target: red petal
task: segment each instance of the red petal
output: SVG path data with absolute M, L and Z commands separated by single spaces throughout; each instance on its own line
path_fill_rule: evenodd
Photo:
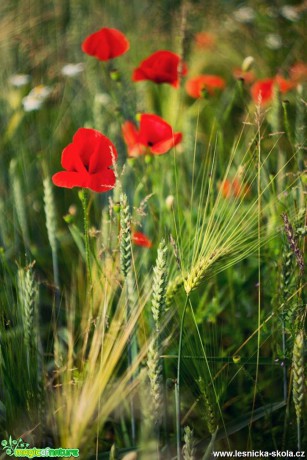
M 194 98 L 202 97 L 202 92 L 205 88 L 210 94 L 214 93 L 216 89 L 223 89 L 225 86 L 225 80 L 217 75 L 202 75 L 189 79 L 186 84 L 186 90 L 189 95 Z
M 278 75 L 275 77 L 275 81 L 281 93 L 285 93 L 292 89 L 296 86 L 296 83 L 293 82 L 285 79 L 282 76 Z
M 139 132 L 137 128 L 132 122 L 128 121 L 126 121 L 122 126 L 122 132 L 124 139 L 125 143 L 127 144 L 128 148 L 132 147 L 138 142 L 138 138 Z
M 151 149 L 152 154 L 160 155 L 165 153 L 176 145 L 181 142 L 182 138 L 182 134 L 180 133 L 174 133 L 172 137 L 168 139 L 166 139 L 154 145 Z
M 84 174 L 76 172 L 70 172 L 62 171 L 53 175 L 52 180 L 55 185 L 61 187 L 69 188 L 78 187 L 85 187 L 85 189 L 88 185 L 89 176 L 85 173 Z
M 86 169 L 90 174 L 94 174 L 111 166 L 117 157 L 117 152 L 112 142 L 105 136 L 99 132 L 93 129 L 83 128 L 79 128 L 73 138 L 73 143 L 68 147 L 73 146 L 74 150 L 74 154 L 76 157 L 80 157 L 81 161 Z M 62 165 L 64 168 L 70 170 L 65 165 L 62 156 Z M 112 151 L 114 158 L 112 158 Z M 66 155 L 65 160 L 66 162 Z
M 152 246 L 152 242 L 147 238 L 147 236 L 140 232 L 134 232 L 132 236 L 132 239 L 133 243 L 139 246 L 141 246 L 149 248 Z
M 100 193 L 109 191 L 114 188 L 115 183 L 116 179 L 115 176 L 114 171 L 110 170 L 111 169 L 106 169 L 106 170 L 99 172 L 100 173 L 90 175 L 87 188 L 88 188 L 96 192 Z
M 85 173 L 88 171 L 87 170 L 82 161 L 78 152 L 78 149 L 74 143 L 72 143 L 63 149 L 62 154 L 61 162 L 62 166 L 65 170 L 73 172 L 73 171 L 81 173 Z
M 150 56 L 141 62 L 138 68 L 134 70 L 132 78 L 133 81 L 150 80 L 156 83 L 166 83 L 170 84 L 175 87 L 178 87 L 179 83 L 179 73 L 180 57 L 176 54 L 172 52 L 168 51 L 161 50 L 154 53 Z M 182 72 L 183 76 L 186 72 L 186 67 L 184 63 L 183 65 Z
M 129 42 L 123 33 L 116 29 L 108 28 L 103 28 L 98 31 L 92 34 L 86 38 L 82 44 L 82 50 L 86 53 L 97 58 L 98 59 L 104 61 L 117 57 L 123 54 L 128 50 L 130 46 Z
M 274 80 L 272 79 L 265 79 L 255 82 L 251 89 L 251 94 L 254 101 L 257 105 L 259 103 L 264 104 L 268 102 L 272 99 L 273 93 L 273 88 Z
M 150 114 L 141 114 L 140 128 L 139 141 L 143 145 L 151 147 L 157 143 L 165 140 L 171 138 L 173 134 L 171 126 L 159 116 Z

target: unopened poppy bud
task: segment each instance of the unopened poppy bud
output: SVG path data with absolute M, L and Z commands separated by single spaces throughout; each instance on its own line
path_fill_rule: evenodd
M 167 209 L 171 210 L 174 204 L 174 201 L 175 199 L 173 195 L 168 195 L 165 201 L 165 202 Z
M 241 359 L 240 355 L 234 355 L 233 358 L 233 362 L 236 364 L 240 363 Z
M 113 204 L 113 211 L 117 214 L 120 212 L 121 208 L 120 202 L 117 202 Z
M 118 82 L 122 79 L 121 78 L 119 71 L 115 69 L 114 69 L 110 71 L 110 78 L 114 81 Z
M 68 212 L 71 216 L 75 216 L 77 213 L 77 209 L 76 205 L 70 205 L 68 211 Z
M 252 56 L 248 56 L 243 60 L 242 65 L 241 67 L 243 72 L 246 72 L 252 69 L 254 62 L 254 58 Z
M 152 161 L 152 156 L 148 154 L 146 155 L 145 156 L 145 162 L 146 164 L 150 164 Z

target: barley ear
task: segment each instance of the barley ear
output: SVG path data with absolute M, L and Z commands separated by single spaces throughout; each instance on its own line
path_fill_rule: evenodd
M 120 266 L 122 274 L 126 278 L 131 265 L 131 217 L 128 203 L 126 194 L 121 194 L 120 199 L 120 204 L 121 208 L 120 213 L 120 223 L 121 227 L 120 234 Z
M 184 284 L 184 279 L 182 275 L 178 275 L 175 279 L 168 283 L 168 284 L 166 292 L 166 310 L 168 310 L 171 306 L 174 299 L 176 295 L 180 289 Z
M 216 430 L 218 426 L 217 420 L 216 416 L 215 405 L 212 400 L 210 393 L 204 381 L 201 377 L 199 377 L 198 382 L 199 388 L 201 395 L 201 400 L 203 401 L 204 413 L 204 417 L 206 421 L 209 433 L 212 435 Z

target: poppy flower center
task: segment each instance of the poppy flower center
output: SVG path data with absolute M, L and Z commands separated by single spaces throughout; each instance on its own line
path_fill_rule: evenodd
M 150 148 L 151 147 L 155 144 L 151 141 L 148 141 L 147 144 Z

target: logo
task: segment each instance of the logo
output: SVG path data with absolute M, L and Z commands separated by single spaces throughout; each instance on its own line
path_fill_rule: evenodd
M 17 441 L 10 436 L 8 440 L 2 440 L 1 443 L 2 448 L 8 456 L 20 458 L 30 458 L 30 459 L 38 457 L 43 458 L 64 458 L 79 457 L 79 449 L 73 448 L 52 448 L 48 447 L 40 448 L 35 448 L 37 447 L 30 448 L 28 443 L 24 442 L 20 437 Z

